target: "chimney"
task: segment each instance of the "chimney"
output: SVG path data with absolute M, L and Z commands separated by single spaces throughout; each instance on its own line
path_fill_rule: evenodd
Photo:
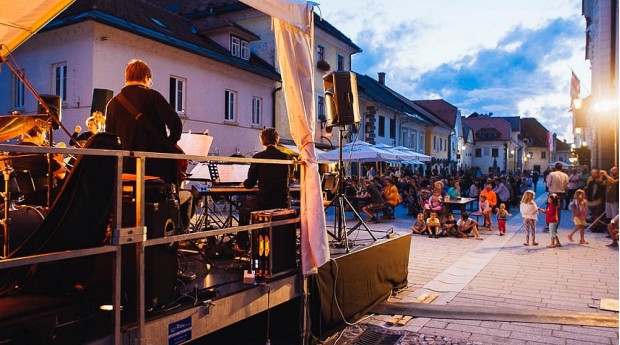
M 381 85 L 385 85 L 385 72 L 378 72 L 378 81 Z

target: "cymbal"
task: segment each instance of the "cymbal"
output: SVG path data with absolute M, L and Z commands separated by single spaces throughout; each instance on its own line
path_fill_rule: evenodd
M 4 141 L 12 139 L 24 133 L 38 125 L 42 126 L 48 124 L 45 120 L 49 117 L 46 115 L 5 115 L 0 117 L 0 141 Z

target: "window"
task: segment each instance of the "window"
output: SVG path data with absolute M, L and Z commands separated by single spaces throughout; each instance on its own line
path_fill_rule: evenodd
M 418 138 L 418 146 L 417 148 L 418 152 L 422 153 L 425 152 L 425 134 L 423 133 L 419 133 Z
M 317 45 L 317 62 L 320 61 L 325 61 L 325 47 L 321 45 Z
M 418 137 L 418 133 L 416 130 L 412 130 L 411 135 L 411 146 L 408 147 L 410 147 L 414 150 L 417 150 L 418 146 L 418 140 L 417 135 Z
M 409 129 L 407 128 L 403 128 L 401 134 L 400 146 L 401 145 L 407 147 L 409 147 L 410 143 L 410 136 Z
M 345 70 L 345 60 L 343 55 L 339 54 L 337 56 L 337 69 L 338 71 L 342 71 Z
M 319 121 L 324 122 L 327 120 L 325 110 L 325 97 L 318 94 L 317 99 L 317 116 Z
M 248 41 L 239 38 L 235 36 L 231 36 L 230 51 L 232 56 L 239 57 L 248 61 L 250 57 L 250 45 Z
M 185 89 L 186 80 L 181 78 L 175 77 L 170 77 L 170 103 L 173 107 L 177 113 L 185 113 L 184 103 Z
M 249 60 L 250 56 L 250 45 L 248 41 L 241 40 L 241 58 L 245 60 Z
M 482 157 L 482 149 L 480 148 L 475 148 L 475 157 L 480 158 Z
M 379 117 L 378 115 L 378 136 L 383 137 L 385 137 L 385 117 L 380 115 Z
M 394 118 L 390 118 L 389 121 L 389 132 L 390 130 L 389 136 L 391 139 L 395 139 L 396 137 L 396 126 L 395 122 L 396 122 Z
M 262 107 L 263 103 L 262 98 L 258 97 L 254 97 L 253 99 L 252 108 L 252 124 L 253 126 L 257 126 L 261 124 L 262 112 Z
M 232 36 L 231 37 L 231 42 L 230 51 L 232 56 L 236 56 L 239 57 L 240 55 L 240 40 L 238 37 Z
M 66 91 L 67 93 L 67 66 L 66 61 L 62 63 L 55 64 L 52 66 L 53 70 L 53 93 L 58 96 L 60 96 L 62 102 L 66 102 L 67 98 Z
M 492 157 L 496 157 L 494 158 L 498 157 L 499 150 L 497 149 L 499 148 L 492 148 L 491 153 Z
M 236 107 L 236 99 L 237 93 L 234 91 L 230 90 L 226 90 L 225 93 L 225 116 L 224 120 L 229 122 L 233 122 L 237 119 L 235 117 Z
M 546 159 L 546 153 L 547 152 L 543 151 L 541 153 L 541 159 Z
M 10 74 L 12 75 L 12 80 L 11 84 L 12 86 L 11 93 L 12 91 L 11 98 L 11 105 L 10 105 L 12 109 L 24 109 L 25 86 L 23 82 L 14 74 Z M 23 69 L 19 74 L 23 75 Z
M 433 138 L 433 150 L 435 150 L 436 152 L 437 148 L 437 136 L 434 135 Z

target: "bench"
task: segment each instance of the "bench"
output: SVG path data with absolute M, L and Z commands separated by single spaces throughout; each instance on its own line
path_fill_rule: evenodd
M 484 216 L 480 211 L 476 211 L 469 214 L 470 219 L 471 218 L 475 217 L 479 227 L 480 225 L 481 227 L 479 220 L 480 217 L 484 217 Z

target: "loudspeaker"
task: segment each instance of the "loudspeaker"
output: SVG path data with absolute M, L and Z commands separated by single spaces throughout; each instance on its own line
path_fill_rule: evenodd
M 108 102 L 113 98 L 113 90 L 95 88 L 93 91 L 93 96 L 91 106 L 91 111 L 90 109 L 91 114 L 96 111 L 98 111 L 105 115 Z
M 292 223 L 278 226 L 270 226 L 252 231 L 252 261 L 251 266 L 257 277 L 264 279 L 271 279 L 294 270 L 297 266 L 297 223 Z M 256 211 L 251 213 L 252 224 L 270 222 L 280 220 L 291 219 L 297 217 L 296 209 L 274 209 L 272 210 Z
M 326 113 L 327 121 L 326 126 L 328 127 L 349 125 L 360 122 L 360 116 L 358 100 L 357 81 L 356 74 L 345 71 L 335 71 L 323 77 L 325 93 Z
M 44 103 L 46 104 L 50 111 L 59 120 L 57 121 L 62 121 L 62 111 L 61 100 L 60 96 L 47 94 L 41 94 L 40 96 Z M 47 114 L 46 110 L 40 102 L 38 103 L 37 112 L 39 114 Z M 59 129 L 59 124 L 55 121 L 52 120 L 52 129 Z

